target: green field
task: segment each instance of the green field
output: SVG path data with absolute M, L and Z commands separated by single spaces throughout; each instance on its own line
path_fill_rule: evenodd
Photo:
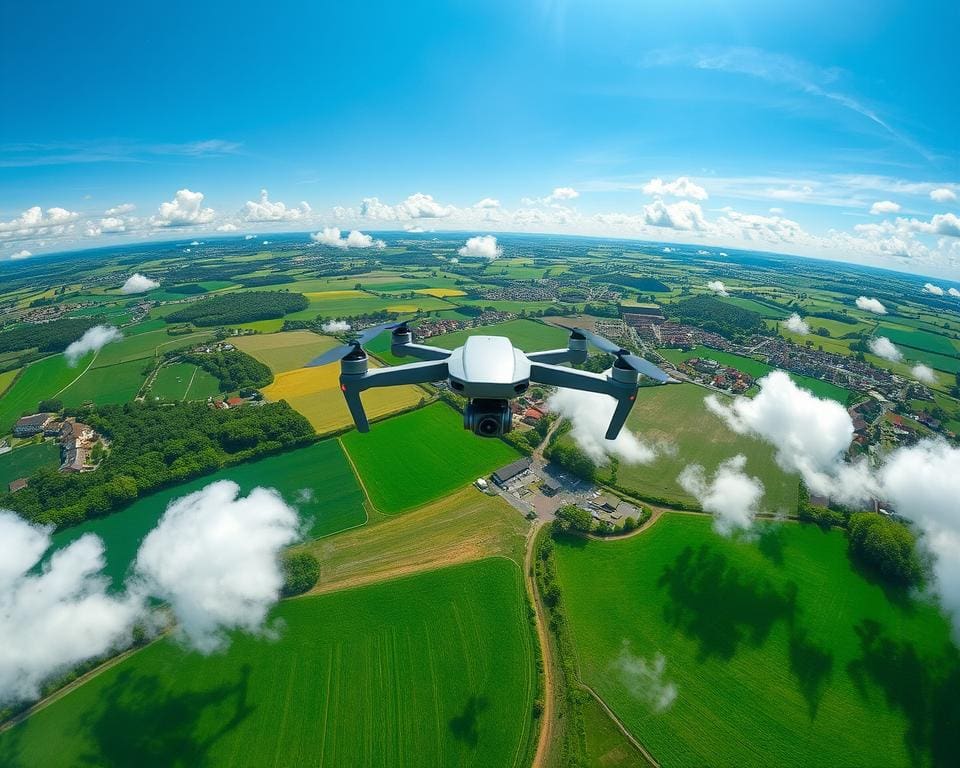
M 557 545 L 557 564 L 567 619 L 577 649 L 581 678 L 595 689 L 665 768 L 680 766 L 951 766 L 960 752 L 960 699 L 960 655 L 951 643 L 949 626 L 933 606 L 900 593 L 892 599 L 850 566 L 844 534 L 798 524 L 765 524 L 756 541 L 733 541 L 716 535 L 704 517 L 668 514 L 642 535 L 617 542 L 578 542 Z M 665 678 L 677 687 L 674 706 L 659 715 L 631 692 L 637 689 L 622 664 L 623 653 L 649 660 L 662 653 L 666 660 Z
M 2 396 L 14 381 L 19 373 L 20 372 L 20 368 L 16 368 L 0 373 L 0 396 Z
M 622 461 L 617 470 L 616 484 L 643 497 L 661 499 L 675 503 L 695 504 L 696 500 L 680 487 L 676 479 L 688 464 L 700 463 L 712 474 L 720 462 L 742 453 L 747 459 L 745 471 L 763 481 L 765 492 L 762 503 L 769 510 L 793 513 L 797 507 L 798 477 L 785 474 L 776 464 L 770 447 L 761 441 L 731 432 L 721 419 L 706 409 L 703 399 L 709 394 L 708 390 L 691 384 L 642 388 L 627 422 L 627 428 L 637 433 L 643 442 L 660 448 L 656 459 L 648 464 L 628 464 Z M 607 474 L 601 468 L 600 477 Z
M 52 397 L 69 384 L 83 372 L 90 361 L 89 355 L 81 359 L 75 368 L 69 367 L 62 355 L 56 355 L 34 362 L 23 370 L 20 376 L 0 398 L 0 435 L 8 433 L 17 419 L 25 413 L 35 412 L 38 402 L 43 399 Z
M 349 432 L 341 440 L 354 463 L 374 506 L 380 511 L 390 514 L 406 511 L 446 494 L 517 459 L 517 452 L 501 440 L 480 438 L 462 428 L 462 415 L 441 402 L 372 425 L 369 433 Z
M 534 655 L 520 570 L 506 559 L 497 558 L 361 588 L 281 603 L 271 615 L 278 628 L 278 639 L 236 636 L 228 652 L 207 656 L 188 652 L 169 639 L 159 641 L 98 676 L 0 737 L 0 763 L 6 766 L 253 766 L 522 766 L 531 736 L 534 677 Z
M 300 368 L 313 359 L 337 344 L 336 340 L 331 337 L 319 335 L 310 331 L 302 330 L 271 334 L 261 334 L 238 337 L 233 341 L 236 347 L 259 360 L 269 367 L 275 374 Z M 383 334 L 387 339 L 389 344 L 389 334 Z
M 133 335 L 125 335 L 123 339 L 108 344 L 101 349 L 94 363 L 95 368 L 111 366 L 119 363 L 152 358 L 164 352 L 194 345 L 213 336 L 213 331 L 201 331 L 181 336 L 171 336 L 164 330 L 156 330 Z
M 775 368 L 750 358 L 705 347 L 699 346 L 687 352 L 673 349 L 661 349 L 657 351 L 669 361 L 676 363 L 697 357 L 714 360 L 723 365 L 731 367 L 748 374 L 755 379 L 760 379 Z M 799 386 L 807 389 L 819 397 L 832 399 L 846 406 L 852 392 L 845 388 L 807 376 L 788 373 L 791 379 Z
M 296 507 L 307 525 L 306 537 L 315 538 L 363 524 L 366 519 L 363 494 L 340 446 L 335 439 L 316 443 L 307 447 L 227 468 L 213 474 L 164 490 L 143 498 L 121 511 L 71 527 L 54 535 L 54 546 L 63 547 L 90 531 L 103 539 L 106 546 L 107 574 L 118 584 L 132 561 L 143 538 L 154 526 L 171 501 L 198 490 L 217 480 L 228 479 L 237 482 L 244 495 L 258 485 L 278 489 L 287 502 Z
M 957 357 L 957 351 L 949 339 L 943 335 L 931 333 L 923 330 L 911 330 L 895 327 L 887 323 L 878 325 L 875 335 L 888 337 L 894 344 L 950 357 Z M 915 357 L 908 351 L 904 351 L 907 357 Z
M 149 394 L 151 398 L 174 401 L 191 400 L 203 400 L 218 394 L 220 390 L 219 381 L 203 369 L 191 363 L 173 363 L 160 368 L 151 385 Z
M 49 467 L 56 468 L 60 462 L 60 452 L 58 447 L 53 441 L 47 441 L 23 446 L 4 454 L 0 454 L 0 492 L 6 491 L 8 484 L 14 480 L 26 477 L 42 467 Z
M 786 307 L 777 307 L 746 298 L 731 297 L 729 298 L 719 298 L 720 301 L 745 309 L 758 313 L 764 318 L 781 319 L 786 318 L 792 311 Z
M 75 407 L 89 401 L 101 405 L 129 402 L 136 396 L 146 377 L 145 367 L 149 361 L 141 360 L 130 361 L 103 367 L 92 366 L 78 379 L 60 393 L 58 397 L 66 407 Z
M 519 319 L 493 325 L 467 329 L 429 339 L 426 344 L 451 349 L 463 345 L 468 337 L 474 335 L 486 335 L 507 336 L 517 348 L 529 352 L 566 347 L 569 334 L 562 329 L 531 320 Z

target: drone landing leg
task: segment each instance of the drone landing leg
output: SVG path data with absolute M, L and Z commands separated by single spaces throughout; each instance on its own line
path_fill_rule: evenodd
M 341 389 L 343 393 L 348 407 L 358 432 L 364 433 L 369 432 L 369 425 L 360 396 L 360 391 L 350 386 L 341 380 Z
M 618 403 L 605 435 L 606 440 L 613 440 L 617 438 L 635 402 L 636 391 L 628 396 L 624 396 L 618 399 Z

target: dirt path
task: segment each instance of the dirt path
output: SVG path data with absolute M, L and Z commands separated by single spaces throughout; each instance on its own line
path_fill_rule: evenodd
M 554 717 L 553 657 L 550 644 L 551 640 L 545 624 L 544 608 L 541 603 L 532 571 L 536 534 L 543 525 L 543 521 L 536 521 L 528 532 L 524 561 L 524 575 L 529 597 L 534 608 L 535 624 L 543 659 L 544 688 L 543 693 L 543 709 L 540 719 L 540 728 L 536 752 L 531 764 L 532 768 L 545 768 L 550 747 L 553 741 Z
M 654 768 L 660 768 L 660 764 L 656 760 L 642 744 L 637 740 L 605 702 L 591 687 L 580 681 L 581 687 L 589 693 L 596 701 L 624 736 L 641 754 L 648 763 Z
M 198 371 L 200 367 L 195 365 L 190 381 L 189 381 L 182 401 L 186 401 Z
M 87 367 L 74 379 L 54 394 L 54 398 L 58 396 L 69 388 L 79 380 L 92 366 L 99 354 L 99 350 L 97 350 Z

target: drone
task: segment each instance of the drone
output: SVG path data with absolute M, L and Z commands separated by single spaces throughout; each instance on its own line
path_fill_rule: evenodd
M 609 441 L 617 438 L 634 404 L 642 375 L 660 384 L 679 383 L 658 367 L 603 337 L 583 329 L 560 326 L 571 332 L 566 348 L 526 353 L 515 347 L 507 336 L 471 335 L 463 345 L 452 350 L 414 343 L 408 321 L 378 325 L 364 330 L 352 341 L 330 350 L 309 362 L 305 367 L 323 366 L 339 360 L 341 364 L 340 387 L 358 431 L 365 434 L 370 428 L 359 393 L 371 388 L 447 381 L 450 389 L 469 400 L 464 412 L 464 427 L 481 437 L 499 437 L 511 430 L 512 418 L 509 401 L 523 394 L 532 383 L 605 394 L 615 399 L 617 404 L 605 435 Z M 394 355 L 418 358 L 420 362 L 370 369 L 364 345 L 386 330 L 391 330 L 391 350 Z M 561 363 L 583 363 L 587 357 L 588 343 L 616 358 L 607 374 L 598 374 L 565 367 Z

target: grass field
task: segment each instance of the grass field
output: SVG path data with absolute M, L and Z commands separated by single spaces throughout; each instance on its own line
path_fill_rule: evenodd
M 238 348 L 267 365 L 274 374 L 280 373 L 300 368 L 314 358 L 336 345 L 336 340 L 307 331 L 288 331 L 288 332 L 237 337 L 233 342 Z
M 439 497 L 518 458 L 517 451 L 500 440 L 479 438 L 462 428 L 462 415 L 442 403 L 438 403 L 374 425 L 368 435 L 351 431 L 341 439 L 355 465 L 374 506 L 381 511 L 389 514 L 403 512 Z M 385 467 L 400 467 L 386 472 Z
M 132 561 L 141 540 L 155 525 L 170 501 L 200 489 L 217 480 L 229 479 L 238 483 L 245 494 L 257 486 L 276 488 L 288 503 L 296 507 L 307 524 L 306 536 L 312 539 L 364 524 L 366 518 L 363 494 L 340 446 L 335 440 L 319 442 L 307 447 L 227 468 L 216 473 L 156 493 L 141 499 L 123 510 L 64 530 L 54 535 L 54 546 L 63 547 L 89 531 L 103 538 L 106 547 L 107 575 L 118 583 Z
M 747 357 L 699 346 L 687 352 L 671 349 L 661 349 L 657 351 L 665 358 L 675 363 L 697 357 L 714 360 L 723 365 L 729 366 L 748 374 L 757 380 L 775 368 L 759 361 Z M 819 397 L 832 399 L 846 406 L 851 390 L 811 377 L 788 373 L 797 385 L 810 391 Z
M 218 380 L 200 367 L 190 363 L 173 363 L 160 368 L 151 385 L 149 394 L 150 398 L 171 401 L 196 400 L 204 400 L 219 393 L 220 389 Z
M 670 513 L 642 535 L 616 542 L 579 542 L 557 546 L 557 563 L 569 625 L 578 651 L 580 673 L 664 766 L 923 766 L 952 764 L 960 750 L 960 704 L 955 693 L 960 680 L 960 656 L 950 640 L 949 626 L 935 608 L 901 593 L 892 599 L 850 566 L 844 534 L 798 524 L 764 524 L 756 541 L 732 541 L 715 535 L 707 518 Z M 665 677 L 677 687 L 672 708 L 658 715 L 631 693 L 641 681 L 628 675 L 624 653 L 649 660 L 662 653 L 666 660 Z
M 353 423 L 339 386 L 339 364 L 331 364 L 322 367 L 300 368 L 277 374 L 273 383 L 262 390 L 265 397 L 272 401 L 286 400 L 289 404 L 307 418 L 319 435 L 343 428 Z M 425 396 L 424 391 L 414 385 L 383 388 L 374 388 L 363 393 L 361 397 L 369 419 L 375 419 L 415 405 Z M 377 367 L 371 360 L 371 367 Z
M 103 367 L 97 367 L 96 363 L 78 379 L 60 393 L 58 397 L 66 407 L 75 407 L 89 401 L 101 405 L 129 402 L 136 396 L 146 377 L 145 369 L 149 361 L 141 360 L 132 360 Z M 78 371 L 84 370 L 78 366 Z
M 431 338 L 425 343 L 443 348 L 452 349 L 463 344 L 468 337 L 474 335 L 492 335 L 507 336 L 513 343 L 515 347 L 529 352 L 566 347 L 569 334 L 562 329 L 550 326 L 533 320 L 519 319 L 493 325 L 469 329 Z
M 69 367 L 62 355 L 55 355 L 35 362 L 26 367 L 14 383 L 0 398 L 0 435 L 9 433 L 16 420 L 25 412 L 35 412 L 38 402 L 43 399 L 50 398 L 74 380 L 90 362 L 90 355 L 80 359 L 76 368 Z
M 187 652 L 170 640 L 159 641 L 105 672 L 0 737 L 0 762 L 7 766 L 135 765 L 139 766 L 314 765 L 347 766 L 521 766 L 531 733 L 534 678 L 534 654 L 519 568 L 505 559 L 493 559 L 325 596 L 286 601 L 275 609 L 271 618 L 280 625 L 278 639 L 235 637 L 229 652 L 207 656 Z
M 890 341 L 899 346 L 906 346 L 912 348 L 950 357 L 957 357 L 957 351 L 949 339 L 944 336 L 917 329 L 898 328 L 888 323 L 884 323 L 877 326 L 876 335 L 886 336 Z M 914 356 L 908 351 L 906 357 Z
M 716 416 L 705 408 L 703 401 L 709 391 L 689 383 L 666 387 L 654 387 L 641 389 L 626 426 L 638 434 L 643 442 L 661 448 L 656 459 L 648 464 L 620 464 L 615 483 L 642 496 L 690 504 L 697 502 L 677 484 L 677 478 L 687 464 L 700 463 L 712 474 L 719 463 L 738 454 L 743 454 L 747 459 L 745 471 L 750 475 L 760 478 L 764 485 L 763 506 L 771 511 L 782 510 L 793 513 L 797 506 L 798 478 L 784 473 L 776 464 L 770 446 L 752 438 L 735 434 Z M 607 474 L 601 469 L 601 478 Z
M 125 335 L 123 339 L 108 344 L 101 349 L 94 363 L 93 368 L 105 367 L 134 360 L 146 360 L 164 352 L 191 346 L 213 336 L 213 331 L 201 331 L 180 336 L 169 336 L 164 329 L 132 335 Z
M 2 396 L 15 380 L 21 369 L 18 368 L 0 373 L 0 396 Z
M 9 483 L 16 479 L 26 477 L 42 467 L 51 467 L 56 468 L 60 462 L 60 452 L 58 447 L 53 441 L 46 441 L 41 443 L 25 445 L 9 452 L 0 455 L 0 491 L 5 492 Z

